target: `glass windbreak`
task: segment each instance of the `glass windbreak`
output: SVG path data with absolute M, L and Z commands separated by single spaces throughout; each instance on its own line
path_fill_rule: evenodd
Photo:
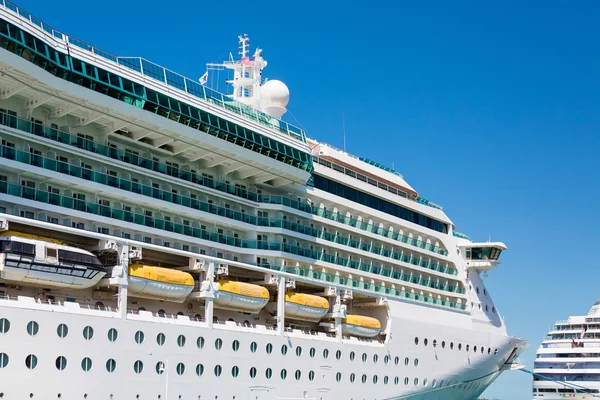
M 498 260 L 502 250 L 496 247 L 476 247 L 467 249 L 466 254 L 467 259 L 478 260 Z

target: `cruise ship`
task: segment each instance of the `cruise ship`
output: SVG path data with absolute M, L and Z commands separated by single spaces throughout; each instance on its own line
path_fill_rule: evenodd
M 119 57 L 62 33 L 18 6 L 2 0 L 0 10 L 0 399 L 187 400 L 320 400 L 475 399 L 504 371 L 515 368 L 526 341 L 510 335 L 482 279 L 498 266 L 504 243 L 477 242 L 458 232 L 441 207 L 423 198 L 396 170 L 306 137 L 306 132 L 282 120 L 291 94 L 284 82 L 263 78 L 267 63 L 259 49 L 251 50 L 248 36 L 239 36 L 239 55 L 209 69 L 227 71 L 232 92 L 224 94 L 207 87 L 206 75 L 194 81 L 140 57 Z
M 547 334 L 537 352 L 534 367 L 533 400 L 557 400 L 572 399 L 583 400 L 600 399 L 600 300 L 597 300 L 586 316 L 572 316 L 567 320 L 557 321 Z

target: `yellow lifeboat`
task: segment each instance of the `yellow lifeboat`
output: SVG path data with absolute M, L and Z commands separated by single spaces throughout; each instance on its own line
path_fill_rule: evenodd
M 363 337 L 375 337 L 381 332 L 381 324 L 379 320 L 375 318 L 359 315 L 347 315 L 347 317 L 342 320 L 342 331 L 344 335 Z
M 141 263 L 134 263 L 129 266 L 128 285 L 129 294 L 134 297 L 153 299 L 176 302 L 182 302 L 187 298 L 194 288 L 194 280 L 191 274 L 181 271 L 165 268 L 145 265 Z
M 324 298 L 319 296 L 293 292 L 287 292 L 285 295 L 285 316 L 289 318 L 307 320 L 317 321 L 324 317 L 329 310 L 329 302 Z
M 269 293 L 267 289 L 259 285 L 252 284 L 243 282 L 231 281 L 224 279 L 217 281 L 219 289 L 216 297 L 214 301 L 215 306 L 222 309 L 226 309 L 238 311 L 253 312 L 258 312 L 266 305 L 269 300 Z

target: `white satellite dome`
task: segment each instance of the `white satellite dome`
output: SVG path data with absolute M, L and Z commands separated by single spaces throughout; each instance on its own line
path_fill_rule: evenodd
M 288 88 L 282 81 L 276 80 L 268 80 L 265 84 L 261 86 L 260 92 L 261 100 L 263 106 L 273 106 L 286 107 L 289 101 L 290 93 Z
M 288 104 L 290 95 L 289 90 L 285 84 L 278 80 L 270 80 L 260 87 L 260 110 L 266 114 L 279 119 L 287 111 L 285 107 Z

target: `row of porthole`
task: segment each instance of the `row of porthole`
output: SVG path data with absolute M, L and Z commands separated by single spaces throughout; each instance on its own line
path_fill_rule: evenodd
M 30 353 L 25 360 L 25 364 L 28 369 L 35 369 L 38 364 L 38 357 Z M 67 359 L 63 356 L 58 356 L 55 361 L 56 368 L 61 371 L 66 369 L 67 365 Z M 90 371 L 93 365 L 92 360 L 86 356 L 81 362 L 81 367 L 83 371 Z M 160 361 L 155 364 L 155 370 L 158 375 L 162 375 L 166 370 L 167 366 L 164 362 Z M 108 359 L 105 365 L 107 371 L 111 373 L 116 370 L 117 364 L 114 359 Z M 144 369 L 144 363 L 140 360 L 136 360 L 133 365 L 134 372 L 138 374 L 142 373 Z M 0 368 L 4 368 L 8 366 L 9 362 L 9 356 L 4 353 L 0 353 Z M 184 363 L 177 363 L 175 370 L 178 375 L 183 375 L 187 369 Z M 214 375 L 218 377 L 222 375 L 222 365 L 216 365 L 214 368 Z M 204 372 L 204 368 L 203 364 L 197 364 L 196 369 L 196 374 L 201 377 Z M 232 366 L 231 374 L 234 378 L 239 376 L 240 370 L 238 366 Z M 253 366 L 249 371 L 249 376 L 254 379 L 257 375 L 257 369 Z M 272 369 L 268 367 L 265 371 L 265 377 L 269 380 L 272 376 Z M 287 378 L 287 369 L 281 369 L 280 376 L 283 381 Z M 300 380 L 302 376 L 301 370 L 296 370 L 294 376 L 296 380 Z M 315 371 L 309 371 L 308 376 L 309 381 L 313 381 L 315 377 Z M 349 376 L 349 382 L 354 383 L 356 379 L 356 375 L 352 372 Z M 336 375 L 336 382 L 342 381 L 342 375 L 339 371 Z M 367 383 L 368 377 L 364 373 L 361 378 L 362 383 Z M 377 384 L 379 379 L 377 375 L 372 376 L 372 383 Z M 388 384 L 389 380 L 389 376 L 384 376 L 383 383 Z M 394 377 L 394 384 L 399 384 L 399 377 Z M 418 378 L 414 378 L 415 386 L 418 384 Z M 405 377 L 405 384 L 408 385 L 408 377 Z M 425 387 L 427 384 L 427 378 L 423 382 Z
M 39 324 L 35 321 L 30 321 L 27 325 L 27 331 L 29 335 L 36 336 L 39 332 Z M 61 338 L 66 338 L 69 333 L 69 329 L 66 324 L 60 323 L 57 328 L 57 335 Z M 82 331 L 83 339 L 90 340 L 95 336 L 94 329 L 90 326 L 85 326 Z M 10 322 L 3 317 L 0 321 L 0 333 L 7 333 L 10 329 Z M 110 342 L 114 342 L 118 339 L 119 335 L 115 328 L 110 328 L 107 335 Z M 134 339 L 137 344 L 142 344 L 145 340 L 145 335 L 143 331 L 137 331 L 134 335 Z M 158 333 L 156 337 L 156 341 L 159 346 L 163 346 L 166 341 L 166 337 L 164 333 Z M 184 347 L 188 341 L 184 335 L 179 335 L 177 338 L 177 346 Z M 215 340 L 215 348 L 220 351 L 223 346 L 223 340 L 219 338 Z M 232 350 L 236 352 L 240 349 L 240 343 L 237 339 L 232 342 Z M 202 349 L 205 344 L 204 338 L 200 336 L 196 342 L 198 348 Z M 257 350 L 259 345 L 255 342 L 250 343 L 250 351 L 254 354 Z M 269 343 L 265 348 L 266 354 L 271 354 L 273 350 L 273 345 Z M 284 344 L 281 348 L 281 354 L 286 356 L 289 346 Z M 295 350 L 296 356 L 301 356 L 303 351 L 302 347 L 296 346 Z M 312 346 L 309 351 L 310 358 L 316 357 L 316 349 Z M 329 357 L 329 349 L 323 349 L 322 355 L 325 360 Z M 335 354 L 337 360 L 342 360 L 342 350 L 337 350 Z M 354 351 L 348 353 L 351 361 L 355 361 L 356 355 Z M 391 356 L 386 355 L 383 360 L 386 365 L 391 361 Z M 361 357 L 363 362 L 367 362 L 368 358 L 367 353 L 363 353 Z M 379 359 L 379 355 L 375 354 L 372 357 L 373 362 L 377 363 Z M 397 355 L 393 360 L 396 365 L 400 364 L 400 359 Z M 405 357 L 404 364 L 409 365 L 410 359 Z M 414 359 L 414 365 L 418 367 L 418 359 Z
M 423 341 L 424 346 L 428 346 L 428 340 L 426 337 Z M 451 350 L 454 349 L 454 343 L 450 341 L 449 347 Z M 419 345 L 419 338 L 415 336 L 415 345 Z M 441 347 L 444 348 L 446 347 L 446 343 L 447 342 L 443 341 L 441 343 Z M 462 350 L 462 343 L 458 343 L 458 351 Z M 437 347 L 437 340 L 433 340 L 433 344 L 432 342 L 433 347 Z M 474 346 L 473 347 L 473 352 L 477 352 L 478 347 L 476 345 Z M 482 346 L 480 346 L 482 355 L 485 351 L 485 348 Z M 467 352 L 470 350 L 470 346 L 467 344 L 465 348 Z M 487 353 L 491 355 L 491 348 L 488 347 L 488 349 Z M 494 355 L 496 355 L 498 350 L 494 348 Z

